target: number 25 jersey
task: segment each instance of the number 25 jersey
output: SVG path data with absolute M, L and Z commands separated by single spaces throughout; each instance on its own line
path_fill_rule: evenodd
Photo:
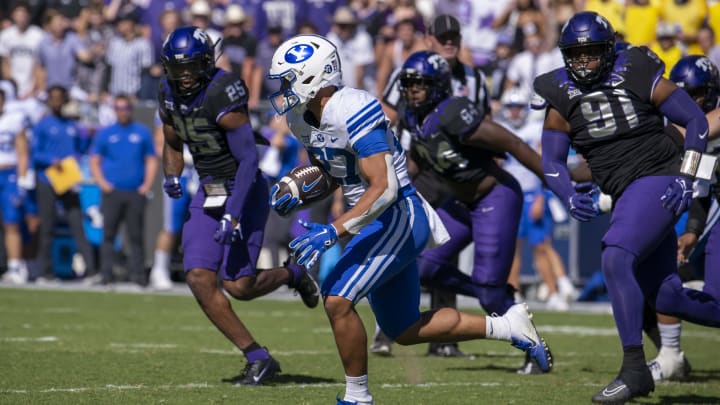
M 226 113 L 243 108 L 247 105 L 248 94 L 247 89 L 242 80 L 222 70 L 218 69 L 210 83 L 192 99 L 188 100 L 175 99 L 166 80 L 161 81 L 158 100 L 161 113 L 172 121 L 174 129 L 181 140 L 188 146 L 200 179 L 209 176 L 215 179 L 231 179 L 235 177 L 237 168 L 237 163 L 228 146 L 226 131 L 217 123 Z
M 556 109 L 570 124 L 570 137 L 572 145 L 587 160 L 595 181 L 605 193 L 617 198 L 630 183 L 641 176 L 677 174 L 679 169 L 680 155 L 678 147 L 664 132 L 664 118 L 651 101 L 651 95 L 664 71 L 664 65 L 653 52 L 644 47 L 634 47 L 618 53 L 613 67 L 605 80 L 589 88 L 580 88 L 569 78 L 565 68 L 560 68 L 537 77 L 534 83 L 535 94 L 532 103 L 532 108 L 541 109 L 547 106 Z

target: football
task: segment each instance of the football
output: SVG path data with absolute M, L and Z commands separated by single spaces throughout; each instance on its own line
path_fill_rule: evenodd
M 295 167 L 285 175 L 276 183 L 279 187 L 278 192 L 272 196 L 272 203 L 274 204 L 276 199 L 288 193 L 302 202 L 303 207 L 307 206 L 312 203 L 324 199 L 330 192 L 334 188 L 332 178 L 317 166 L 311 165 Z

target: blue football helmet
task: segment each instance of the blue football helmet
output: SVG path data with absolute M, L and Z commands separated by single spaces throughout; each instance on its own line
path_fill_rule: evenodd
M 677 85 L 689 93 L 706 113 L 716 108 L 718 104 L 718 100 L 720 96 L 720 76 L 717 68 L 708 57 L 698 55 L 689 55 L 680 59 L 671 70 L 668 78 Z
M 562 53 L 566 69 L 571 79 L 581 86 L 590 86 L 602 80 L 612 68 L 615 60 L 615 32 L 609 21 L 597 13 L 588 11 L 575 14 L 562 28 L 558 45 Z M 596 61 L 600 62 L 596 68 L 590 68 L 589 64 Z
M 174 94 L 183 98 L 195 95 L 209 83 L 216 71 L 214 45 L 205 31 L 192 25 L 175 29 L 165 40 L 162 47 L 161 60 L 169 84 Z
M 407 103 L 407 108 L 421 114 L 427 113 L 430 109 L 452 94 L 451 75 L 451 71 L 448 63 L 443 57 L 436 53 L 431 51 L 419 51 L 410 55 L 403 65 L 399 74 L 399 88 Z M 418 84 L 426 88 L 426 97 L 425 101 L 418 103 L 412 103 L 408 98 L 408 92 L 412 86 Z

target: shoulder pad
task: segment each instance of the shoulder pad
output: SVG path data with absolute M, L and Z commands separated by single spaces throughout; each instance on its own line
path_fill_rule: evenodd
M 468 134 L 472 133 L 480 124 L 484 118 L 485 114 L 481 106 L 474 104 L 468 98 L 462 97 L 453 97 L 441 103 L 437 106 L 435 111 L 439 117 L 440 126 L 446 133 L 464 138 Z

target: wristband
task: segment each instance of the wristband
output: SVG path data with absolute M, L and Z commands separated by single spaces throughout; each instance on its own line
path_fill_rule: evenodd
M 681 174 L 693 178 L 695 178 L 700 162 L 702 155 L 700 152 L 690 149 L 686 151 L 681 165 L 680 172 Z

